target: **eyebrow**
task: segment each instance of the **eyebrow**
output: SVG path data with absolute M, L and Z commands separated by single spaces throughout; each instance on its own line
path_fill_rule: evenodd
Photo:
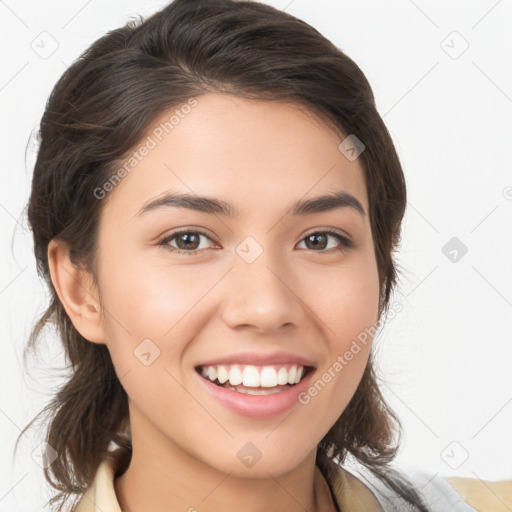
M 219 199 L 209 197 L 187 194 L 189 193 L 166 192 L 165 194 L 144 204 L 137 215 L 139 216 L 147 212 L 166 207 L 177 207 L 186 208 L 209 214 L 220 214 L 232 218 L 240 216 L 240 212 L 233 204 Z M 336 192 L 314 198 L 300 200 L 293 204 L 287 211 L 285 215 L 300 216 L 328 211 L 339 208 L 349 208 L 354 210 L 364 217 L 366 213 L 360 201 L 352 195 L 343 191 Z

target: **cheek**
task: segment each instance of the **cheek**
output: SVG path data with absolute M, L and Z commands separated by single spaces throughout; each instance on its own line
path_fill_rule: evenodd
M 320 414 L 332 425 L 338 418 L 346 407 L 356 390 L 368 361 L 378 316 L 379 296 L 379 280 L 375 259 L 359 255 L 359 259 L 355 258 L 335 272 L 331 270 L 323 276 L 317 273 L 315 279 L 317 293 L 310 293 L 310 301 L 319 320 L 318 324 L 323 331 L 328 355 L 314 380 L 303 398 L 303 404 L 314 403 L 321 410 Z
M 143 392 L 156 396 L 163 392 L 169 394 L 169 386 L 173 387 L 172 374 L 181 382 L 180 366 L 188 343 L 201 331 L 211 311 L 206 312 L 204 298 L 220 279 L 225 271 L 205 268 L 200 271 L 191 265 L 179 265 L 174 267 L 166 264 L 148 264 L 147 259 L 119 258 L 116 264 L 103 267 L 102 297 L 106 311 L 105 324 L 107 329 L 108 345 L 118 376 L 130 375 L 122 382 L 133 401 Z M 179 395 L 179 385 L 172 396 Z
M 102 273 L 104 278 L 102 285 L 104 303 L 109 315 L 109 320 L 115 320 L 118 325 L 113 327 L 123 327 L 133 337 L 152 337 L 162 343 L 174 334 L 177 329 L 181 329 L 187 324 L 188 316 L 206 294 L 212 289 L 222 276 L 222 269 L 210 267 L 201 268 L 188 264 L 178 265 L 167 264 L 164 257 L 154 262 L 143 253 L 139 255 L 132 250 L 132 258 L 120 257 L 115 265 L 105 266 Z
M 317 272 L 309 279 L 308 286 L 309 303 L 319 319 L 318 324 L 325 334 L 325 339 L 329 340 L 331 354 L 336 356 L 341 353 L 345 352 L 350 345 L 351 341 L 375 325 L 378 319 L 379 299 L 379 279 L 375 260 L 361 253 L 348 260 L 346 264 L 335 269 L 331 268 L 323 272 Z
M 194 336 L 190 331 L 193 327 L 189 320 L 192 307 L 200 298 L 201 290 L 193 288 L 182 273 L 165 268 L 139 264 L 134 258 L 128 261 L 124 260 L 110 270 L 103 287 L 104 306 L 107 312 L 105 321 L 108 333 L 108 348 L 118 376 L 132 403 L 150 419 L 162 404 L 169 406 L 158 411 L 159 417 L 171 420 L 170 415 L 178 406 L 185 416 L 191 413 L 186 403 L 188 397 L 179 384 L 183 379 L 179 369 L 187 341 Z

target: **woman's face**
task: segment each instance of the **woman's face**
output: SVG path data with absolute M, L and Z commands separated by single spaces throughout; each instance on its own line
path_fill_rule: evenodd
M 316 118 L 295 107 L 274 102 L 247 100 L 228 95 L 207 94 L 180 108 L 164 113 L 135 149 L 121 182 L 105 195 L 99 230 L 98 277 L 104 313 L 105 341 L 130 402 L 130 417 L 134 450 L 155 458 L 181 457 L 226 472 L 252 477 L 283 474 L 315 454 L 317 445 L 343 411 L 356 390 L 368 359 L 372 339 L 362 333 L 378 321 L 379 285 L 363 171 L 358 159 L 349 159 L 337 148 L 342 140 Z M 202 375 L 202 369 L 211 378 L 245 383 L 243 390 L 226 389 Z M 338 194 L 339 199 L 306 205 L 317 197 Z M 305 376 L 296 386 L 275 383 L 297 380 L 303 366 Z M 171 194 L 191 198 L 171 200 Z

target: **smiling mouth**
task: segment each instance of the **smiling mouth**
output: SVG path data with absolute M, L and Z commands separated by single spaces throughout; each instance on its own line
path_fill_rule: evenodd
M 227 364 L 228 365 L 199 366 L 195 368 L 196 372 L 202 377 L 220 387 L 245 394 L 254 395 L 265 395 L 278 393 L 296 385 L 310 373 L 315 369 L 311 366 L 293 365 L 288 364 L 278 365 L 262 366 Z

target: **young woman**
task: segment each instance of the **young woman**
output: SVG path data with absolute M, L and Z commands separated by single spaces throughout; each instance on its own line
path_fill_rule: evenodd
M 406 203 L 404 176 L 389 133 L 377 111 L 370 85 L 357 65 L 312 27 L 288 14 L 257 2 L 177 0 L 145 21 L 114 30 L 95 42 L 65 73 L 53 90 L 40 125 L 40 143 L 28 209 L 38 267 L 52 291 L 51 303 L 31 334 L 32 345 L 47 323 L 55 322 L 73 372 L 46 411 L 49 421 L 47 441 L 56 456 L 44 471 L 48 480 L 59 492 L 51 502 L 61 511 L 69 503 L 75 511 L 283 511 L 472 510 L 446 482 L 419 485 L 389 466 L 398 449 L 399 423 L 378 389 L 372 356 L 372 339 L 387 311 L 397 275 L 393 259 Z

